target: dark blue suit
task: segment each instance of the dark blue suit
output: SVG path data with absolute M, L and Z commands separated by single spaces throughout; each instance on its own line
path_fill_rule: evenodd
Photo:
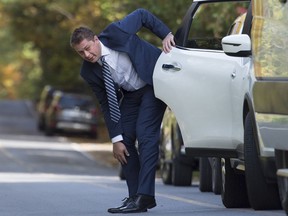
M 107 47 L 114 50 L 127 53 L 131 60 L 132 64 L 140 78 L 148 84 L 144 87 L 134 92 L 125 92 L 123 101 L 120 108 L 121 112 L 121 118 L 118 123 L 114 123 L 110 118 L 109 110 L 106 93 L 104 85 L 101 66 L 96 63 L 90 63 L 84 60 L 81 71 L 81 75 L 89 84 L 95 93 L 99 101 L 105 120 L 111 138 L 121 134 L 123 135 L 123 141 L 130 155 L 127 159 L 128 163 L 122 167 L 127 181 L 130 196 L 137 193 L 149 195 L 154 195 L 155 191 L 155 173 L 159 152 L 158 140 L 159 138 L 160 126 L 165 108 L 165 105 L 154 96 L 152 77 L 155 64 L 161 52 L 161 50 L 138 37 L 136 34 L 143 26 L 147 28 L 160 38 L 164 39 L 166 35 L 170 32 L 169 28 L 147 10 L 139 9 L 126 16 L 123 20 L 115 22 L 109 25 L 99 36 L 100 41 Z M 138 142 L 139 158 L 135 144 L 136 138 Z M 115 84 L 115 92 L 119 89 Z

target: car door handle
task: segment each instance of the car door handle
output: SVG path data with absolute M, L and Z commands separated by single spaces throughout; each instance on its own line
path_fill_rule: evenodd
M 170 69 L 175 71 L 179 71 L 182 69 L 180 67 L 172 64 L 163 64 L 162 67 L 162 69 L 166 70 L 170 70 Z

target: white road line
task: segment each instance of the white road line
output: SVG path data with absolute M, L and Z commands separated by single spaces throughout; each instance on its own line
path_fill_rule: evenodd
M 177 201 L 183 202 L 191 204 L 205 207 L 214 208 L 223 208 L 223 206 L 212 204 L 207 203 L 195 200 L 189 199 L 184 198 L 173 195 L 166 194 L 160 193 L 156 193 L 156 196 L 162 197 L 170 199 Z

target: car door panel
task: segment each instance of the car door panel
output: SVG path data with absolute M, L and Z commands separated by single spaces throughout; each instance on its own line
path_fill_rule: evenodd
M 235 117 L 235 112 L 233 109 L 233 91 L 235 83 L 241 82 L 241 76 L 237 74 L 242 63 L 240 58 L 235 58 L 227 56 L 221 51 L 173 48 L 169 54 L 162 54 L 156 64 L 153 78 L 156 97 L 164 101 L 171 109 L 175 114 L 181 130 L 185 146 L 191 148 L 226 148 L 228 149 L 235 148 L 238 144 L 243 143 L 243 127 L 239 127 L 241 119 L 240 114 Z M 175 65 L 181 70 L 162 68 L 163 64 Z M 241 93 L 236 93 L 235 96 L 240 97 Z

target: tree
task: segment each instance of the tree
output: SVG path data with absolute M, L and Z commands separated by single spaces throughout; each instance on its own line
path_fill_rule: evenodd
M 0 0 L 0 13 L 7 18 L 5 25 L 10 30 L 6 32 L 6 37 L 9 41 L 6 48 L 10 48 L 9 53 L 12 57 L 7 60 L 5 64 L 12 64 L 22 80 L 15 89 L 20 89 L 18 96 L 25 96 L 29 95 L 35 97 L 46 83 L 59 88 L 69 90 L 91 92 L 79 76 L 79 72 L 81 64 L 81 60 L 71 48 L 69 44 L 70 35 L 74 28 L 81 25 L 86 25 L 92 28 L 96 33 L 100 33 L 110 22 L 123 18 L 124 16 L 137 8 L 141 7 L 149 10 L 166 23 L 171 29 L 174 34 L 192 1 L 184 0 L 171 1 L 163 0 L 157 0 L 153 1 L 147 0 L 73 0 L 28 0 L 24 1 L 20 0 Z M 161 40 L 150 34 L 148 30 L 142 30 L 139 35 L 150 42 L 160 47 L 161 45 Z M 0 31 L 0 38 L 3 32 L 2 28 Z M 4 22 L 1 19 L 0 24 Z M 18 67 L 14 66 L 18 63 Z

